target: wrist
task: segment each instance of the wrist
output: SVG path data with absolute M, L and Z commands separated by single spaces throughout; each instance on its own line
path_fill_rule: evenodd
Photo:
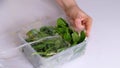
M 71 5 L 67 7 L 63 10 L 66 12 L 72 10 L 78 6 L 76 5 Z
M 77 6 L 76 2 L 74 1 L 76 0 L 57 0 L 57 1 L 59 4 L 64 10 L 65 11 L 66 11 L 73 7 Z

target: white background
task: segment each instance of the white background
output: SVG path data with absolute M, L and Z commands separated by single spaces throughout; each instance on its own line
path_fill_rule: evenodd
M 85 55 L 71 62 L 64 65 L 63 64 L 63 68 L 120 68 L 120 29 L 120 10 L 119 5 L 120 7 L 120 1 L 118 0 L 76 0 L 81 9 L 82 9 L 93 18 L 93 24 L 91 34 L 88 45 L 86 51 Z M 21 43 L 19 39 L 16 34 L 16 31 L 23 27 L 23 26 L 32 22 L 38 19 L 49 16 L 54 17 L 62 14 L 63 13 L 62 11 L 55 2 L 54 0 L 0 0 L 0 51 L 7 50 L 11 48 L 19 46 Z M 13 58 L 8 60 L 9 63 L 8 68 L 34 68 L 30 64 L 23 56 L 19 56 L 19 57 L 13 59 Z

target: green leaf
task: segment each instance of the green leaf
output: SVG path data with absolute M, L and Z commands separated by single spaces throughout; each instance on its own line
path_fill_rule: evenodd
M 70 33 L 66 32 L 63 37 L 64 39 L 65 40 L 69 42 L 71 42 L 71 37 Z
M 62 18 L 58 18 L 57 21 L 57 27 L 68 27 L 68 25 L 64 19 Z
M 33 40 L 29 38 L 24 39 L 28 42 L 32 42 Z
M 38 31 L 39 30 L 33 29 L 29 31 L 29 33 L 28 31 L 26 35 L 30 38 L 32 38 L 36 36 L 37 34 L 38 36 Z
M 49 34 L 43 32 L 39 32 L 39 38 L 41 38 L 49 36 Z
M 63 34 L 65 31 L 65 29 L 63 28 L 56 28 L 56 32 L 60 34 Z
M 28 37 L 26 39 L 27 42 L 31 42 L 37 40 L 48 36 L 52 36 L 56 35 L 56 34 L 60 36 L 60 37 L 50 39 L 46 39 L 41 41 L 37 43 L 35 43 L 31 45 L 36 51 L 36 52 L 32 54 L 39 54 L 43 57 L 49 57 L 54 55 L 60 52 L 65 50 L 73 45 L 75 45 L 83 41 L 84 41 L 86 36 L 84 31 L 81 32 L 80 35 L 76 32 L 71 29 L 68 25 L 66 21 L 62 18 L 58 18 L 57 21 L 57 26 L 53 27 L 54 26 L 45 26 L 41 27 L 39 31 L 35 29 L 30 30 L 27 34 Z
M 61 45 L 61 39 L 60 41 L 59 39 L 55 41 L 55 48 L 59 48 Z
M 31 54 L 34 55 L 39 54 L 42 55 L 46 55 L 46 53 L 44 52 L 35 52 Z
M 61 48 L 57 49 L 57 52 L 60 52 L 68 48 L 63 47 L 65 48 Z
M 49 35 L 54 35 L 55 34 L 54 31 L 54 27 L 50 26 L 45 26 L 40 28 L 40 32 L 43 32 Z
M 45 56 L 52 56 L 56 54 L 56 52 L 50 52 L 45 54 L 47 55 Z
M 74 45 L 78 43 L 79 39 L 79 36 L 77 32 L 73 32 L 72 34 L 72 38 L 73 42 Z
M 26 34 L 28 38 L 25 40 L 29 42 L 34 41 L 38 39 L 39 39 L 39 33 L 38 35 L 39 31 L 35 29 L 33 29 L 28 32 Z
M 34 46 L 34 43 L 32 47 L 37 50 L 41 49 L 46 47 L 46 45 L 42 43 L 40 43 L 35 45 Z
M 81 31 L 80 36 L 80 38 L 79 43 L 84 41 L 86 37 L 86 35 L 84 31 Z

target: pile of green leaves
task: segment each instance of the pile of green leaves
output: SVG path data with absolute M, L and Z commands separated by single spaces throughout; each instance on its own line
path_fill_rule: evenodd
M 54 38 L 50 39 L 46 39 L 37 43 L 33 44 L 32 43 L 32 47 L 36 50 L 36 53 L 33 54 L 39 54 L 44 57 L 49 57 L 54 55 L 68 48 L 80 43 L 84 41 L 86 36 L 84 31 L 81 31 L 81 33 L 79 33 L 71 29 L 67 23 L 63 18 L 59 18 L 58 17 L 56 26 L 44 26 L 39 29 L 40 30 L 34 29 L 33 29 L 28 32 L 27 32 L 26 36 L 27 35 L 26 41 L 29 42 L 35 41 L 45 37 L 52 36 L 60 35 L 59 36 L 59 37 Z

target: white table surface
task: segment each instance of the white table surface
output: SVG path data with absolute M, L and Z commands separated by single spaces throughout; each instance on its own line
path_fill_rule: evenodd
M 120 27 L 120 10 L 119 5 L 120 7 L 120 1 L 118 0 L 77 0 L 78 5 L 87 13 L 93 18 L 93 24 L 91 34 L 91 36 L 89 40 L 88 46 L 87 46 L 85 55 L 71 62 L 64 65 L 63 66 L 62 68 L 120 68 L 120 29 L 119 31 Z M 14 47 L 19 46 L 21 43 L 19 39 L 16 34 L 17 29 L 18 30 L 25 25 L 29 24 L 29 23 L 41 18 L 49 16 L 53 17 L 56 16 L 61 15 L 59 14 L 64 13 L 61 10 L 54 1 L 55 0 L 0 0 L 0 51 L 7 50 Z M 21 56 L 14 58 L 8 60 L 8 68 L 33 68 L 31 64 L 26 60 L 24 56 L 21 55 Z

